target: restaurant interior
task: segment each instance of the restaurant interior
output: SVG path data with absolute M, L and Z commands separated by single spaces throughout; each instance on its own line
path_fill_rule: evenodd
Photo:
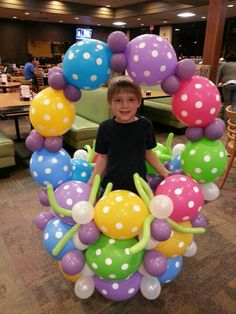
M 236 198 L 235 194 L 236 182 L 236 114 L 230 105 L 225 109 L 221 82 L 217 74 L 229 55 L 236 55 L 236 1 L 220 0 L 163 0 L 159 1 L 129 0 L 69 0 L 63 1 L 5 0 L 0 3 L 0 249 L 0 312 L 5 314 L 98 313 L 108 314 L 154 312 L 166 314 L 236 314 Z M 64 150 L 73 169 L 77 169 L 73 162 L 84 154 L 91 170 L 97 160 L 93 148 L 99 124 L 111 116 L 106 99 L 107 87 L 111 78 L 121 75 L 129 75 L 135 80 L 129 66 L 114 66 L 104 75 L 102 69 L 99 73 L 105 79 L 97 85 L 81 88 L 77 83 L 73 86 L 68 78 L 68 60 L 76 44 L 90 39 L 111 48 L 111 34 L 125 38 L 130 43 L 148 34 L 162 38 L 165 47 L 169 47 L 176 53 L 176 64 L 180 68 L 173 73 L 183 85 L 191 79 L 196 84 L 208 84 L 200 106 L 198 101 L 194 105 L 200 109 L 204 101 L 217 102 L 219 110 L 210 115 L 215 117 L 211 124 L 206 123 L 203 127 L 188 123 L 187 107 L 179 114 L 175 105 L 179 86 L 173 90 L 159 79 L 158 84 L 149 83 L 148 78 L 138 81 L 142 90 L 142 101 L 139 113 L 152 121 L 157 143 L 157 156 L 164 156 L 162 162 L 169 167 L 175 167 L 175 150 L 182 149 L 182 162 L 178 157 L 178 166 L 167 179 L 177 176 L 187 177 L 202 190 L 202 203 L 192 220 L 187 216 L 175 221 L 173 217 L 150 215 L 152 219 L 164 221 L 172 230 L 169 236 L 172 242 L 165 252 L 165 245 L 169 240 L 154 239 L 152 230 L 146 221 L 134 241 L 143 246 L 143 261 L 139 262 L 133 258 L 132 271 L 127 272 L 127 277 L 102 272 L 98 267 L 102 252 L 107 255 L 109 246 L 116 242 L 129 241 L 124 237 L 114 238 L 101 250 L 96 241 L 86 244 L 79 237 L 80 227 L 85 225 L 65 223 L 69 211 L 53 200 L 45 182 L 52 184 L 61 170 L 49 181 L 36 177 L 43 168 L 33 169 L 41 157 L 38 153 L 45 150 L 45 156 Z M 43 104 L 42 98 L 74 104 L 69 127 L 61 126 L 59 110 L 55 115 L 55 135 L 49 135 L 37 121 L 33 112 Z M 213 155 L 219 166 L 223 155 L 222 170 L 218 176 L 216 166 L 209 173 L 206 167 L 201 177 L 199 168 L 191 168 L 198 161 L 193 148 L 198 141 L 206 146 L 205 162 L 210 162 Z M 163 178 L 152 172 L 148 172 L 148 187 L 136 178 L 141 199 L 151 208 L 150 201 L 154 191 L 162 188 Z M 166 265 L 165 273 L 160 274 L 149 269 L 145 260 L 150 252 L 161 255 Z M 25 66 L 31 56 L 35 57 L 35 71 L 33 79 L 25 79 Z M 63 247 L 58 249 L 57 242 L 45 243 L 51 232 L 55 232 L 55 238 L 68 231 L 59 243 Z M 57 249 L 62 252 L 67 246 L 81 255 L 80 257 L 53 253 Z M 123 253 L 113 251 L 117 263 L 124 258 Z M 161 259 L 152 259 L 152 267 L 160 268 Z M 126 248 L 126 255 L 141 256 L 141 249 L 136 255 Z M 74 94 L 66 93 L 66 86 L 73 87 Z M 112 261 L 108 254 L 107 258 L 103 263 L 110 266 Z M 174 191 L 176 198 L 182 188 L 178 185 Z M 100 229 L 102 236 L 108 236 L 103 225 Z M 58 81 L 52 79 L 53 73 L 60 73 Z M 96 195 L 92 203 L 96 207 L 99 202 Z M 184 150 L 190 152 L 188 158 L 184 159 Z M 72 269 L 78 267 L 78 263 L 83 264 L 77 272 Z M 53 187 L 56 193 L 60 188 L 59 184 Z M 93 188 L 89 198 L 90 202 L 95 192 Z M 80 179 L 66 178 L 86 182 L 81 175 Z M 133 221 L 126 212 L 126 221 Z M 65 255 L 70 269 L 66 269 Z M 209 97 L 211 89 L 215 99 Z M 124 54 L 128 65 L 128 53 Z M 178 246 L 178 251 L 174 251 L 174 245 Z M 203 120 L 208 118 L 205 111 Z M 94 246 L 94 255 L 90 254 Z M 188 207 L 194 206 L 189 202 Z

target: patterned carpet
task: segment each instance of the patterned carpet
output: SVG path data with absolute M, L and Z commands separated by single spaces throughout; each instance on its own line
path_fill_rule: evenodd
M 26 314 L 81 313 L 102 313 L 109 314 L 128 313 L 199 314 L 236 314 L 236 184 L 235 169 L 232 169 L 224 187 L 221 191 L 218 199 L 205 205 L 202 212 L 208 219 L 209 223 L 206 234 L 193 237 L 198 245 L 197 254 L 191 258 L 184 258 L 183 268 L 178 278 L 172 282 L 163 286 L 160 296 L 154 301 L 147 301 L 139 292 L 134 298 L 124 302 L 111 302 L 95 292 L 91 298 L 81 301 L 75 296 L 72 283 L 66 280 L 59 271 L 56 262 L 44 251 L 42 243 L 42 233 L 34 226 L 33 221 L 35 215 L 44 210 L 37 199 L 40 188 L 32 179 L 26 164 L 18 161 L 17 166 L 11 173 L 11 177 L 0 180 L 0 313 L 7 314 Z M 9 135 L 14 135 L 14 128 L 5 122 L 1 121 L 1 128 L 6 128 Z M 161 143 L 167 135 L 166 131 L 158 130 L 158 139 Z M 184 142 L 184 136 L 175 136 L 175 143 Z M 29 132 L 23 120 L 23 135 Z

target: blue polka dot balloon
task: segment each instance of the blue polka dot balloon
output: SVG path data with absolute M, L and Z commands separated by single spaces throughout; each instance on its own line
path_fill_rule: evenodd
M 45 148 L 34 152 L 31 157 L 30 164 L 30 172 L 33 179 L 40 185 L 47 188 L 48 183 L 52 185 L 54 189 L 64 182 L 69 180 L 72 174 L 72 167 L 71 158 L 69 154 L 62 148 L 56 152 L 49 152 Z
M 71 46 L 67 51 L 63 60 L 63 73 L 68 83 L 80 89 L 88 90 L 92 90 L 98 88 L 108 80 L 111 73 L 110 65 L 110 61 L 112 54 L 110 49 L 107 44 L 101 41 L 93 39 L 87 39 L 79 41 Z
M 89 162 L 85 160 L 78 158 L 72 158 L 72 161 L 71 159 L 73 170 L 71 180 L 80 181 L 86 183 L 87 183 L 91 175 L 93 169 Z
M 163 284 L 168 283 L 176 278 L 182 270 L 183 258 L 182 256 L 178 256 L 178 257 L 168 259 L 167 262 L 167 271 L 161 276 L 157 277 L 161 284 Z
M 58 255 L 54 256 L 52 252 L 55 247 L 58 243 L 63 237 L 71 228 L 72 226 L 69 225 L 64 223 L 58 218 L 54 218 L 48 222 L 44 230 L 43 235 L 43 245 L 46 251 L 51 255 L 57 260 L 61 260 L 64 254 L 71 250 L 75 250 L 76 248 L 72 240 L 73 239 L 69 239 L 64 246 Z

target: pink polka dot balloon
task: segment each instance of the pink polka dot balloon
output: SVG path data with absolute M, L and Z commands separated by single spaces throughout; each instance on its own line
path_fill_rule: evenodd
M 198 76 L 194 76 L 188 80 L 181 81 L 180 87 L 174 95 L 172 99 L 172 108 L 173 112 L 179 121 L 189 126 L 204 127 L 213 122 L 217 116 L 220 110 L 221 100 L 219 92 L 217 88 L 211 81 L 204 77 Z
M 146 34 L 137 37 L 131 40 L 127 45 L 125 52 L 127 60 L 127 71 L 134 81 L 140 84 L 147 85 L 158 85 L 169 76 L 174 74 L 177 63 L 177 59 L 176 54 L 171 44 L 165 39 L 159 36 L 152 34 Z
M 175 175 L 168 177 L 163 181 L 160 184 L 155 191 L 155 195 L 163 194 L 171 198 L 174 206 L 173 212 L 169 217 L 174 220 L 179 222 L 184 221 L 188 221 L 196 216 L 200 211 L 204 203 L 203 192 L 201 186 L 194 180 L 191 177 L 180 174 L 181 175 Z

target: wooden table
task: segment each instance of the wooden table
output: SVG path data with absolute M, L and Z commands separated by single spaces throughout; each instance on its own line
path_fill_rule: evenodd
M 167 94 L 163 91 L 154 91 L 152 90 L 150 94 L 147 94 L 148 88 L 148 87 L 147 85 L 147 89 L 143 90 L 142 88 L 142 98 L 139 113 L 140 111 L 140 115 L 142 115 L 143 114 L 144 100 L 153 99 L 164 97 L 169 97 L 171 96 Z
M 20 140 L 20 134 L 18 118 L 21 116 L 28 115 L 29 111 L 30 103 L 30 101 L 26 101 L 20 100 L 20 94 L 18 93 L 3 93 L 1 94 L 0 95 L 0 117 L 4 119 L 8 119 L 10 118 L 14 119 L 17 138 L 17 140 Z
M 9 82 L 5 84 L 1 83 L 0 84 L 0 88 L 2 88 L 3 92 L 3 93 L 7 93 L 7 88 L 9 89 L 18 87 L 20 86 L 20 82 Z

